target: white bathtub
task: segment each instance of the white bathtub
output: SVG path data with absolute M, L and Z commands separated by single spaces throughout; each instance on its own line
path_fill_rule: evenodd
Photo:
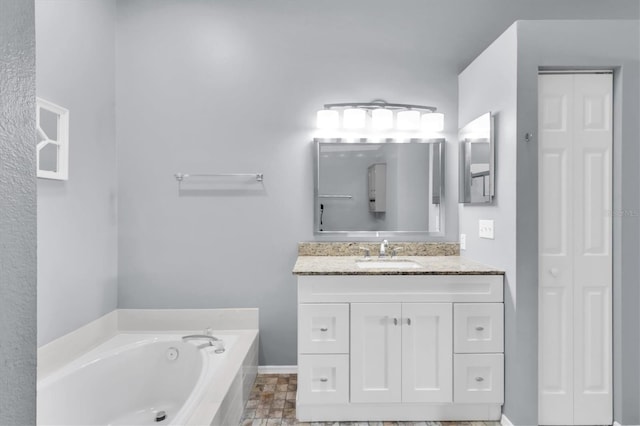
M 252 367 L 246 368 L 248 348 L 258 348 L 254 338 L 246 345 L 247 335 L 213 333 L 224 341 L 225 353 L 215 353 L 213 347 L 197 348 L 206 341 L 196 340 L 184 343 L 180 338 L 185 334 L 119 334 L 57 371 L 38 381 L 38 425 L 154 425 L 221 424 L 227 421 L 235 421 L 247 396 L 244 390 L 255 376 Z M 156 418 L 162 410 L 167 418 L 157 423 Z M 235 402 L 234 407 L 224 406 L 224 401 Z

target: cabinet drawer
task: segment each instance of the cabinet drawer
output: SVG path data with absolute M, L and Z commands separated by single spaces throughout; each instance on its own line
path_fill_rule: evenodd
M 298 402 L 307 404 L 348 403 L 349 387 L 349 355 L 344 354 L 340 355 L 299 355 L 298 362 Z
M 503 354 L 454 354 L 454 403 L 503 403 L 504 399 L 504 358 Z
M 464 303 L 462 304 L 454 304 L 454 353 L 495 353 L 504 351 L 503 338 L 503 303 Z
M 349 304 L 299 304 L 298 333 L 298 345 L 300 353 L 349 353 Z

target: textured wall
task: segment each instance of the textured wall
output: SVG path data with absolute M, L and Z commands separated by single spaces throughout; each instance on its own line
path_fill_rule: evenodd
M 296 364 L 296 302 L 295 279 L 290 273 L 298 241 L 313 239 L 313 159 L 311 141 L 316 111 L 323 103 L 384 98 L 388 101 L 433 104 L 446 114 L 445 136 L 452 141 L 457 132 L 457 74 L 516 19 L 615 17 L 625 18 L 638 13 L 638 0 L 607 2 L 589 0 L 545 2 L 484 0 L 475 2 L 407 0 L 401 3 L 369 0 L 309 2 L 275 0 L 263 3 L 246 1 L 124 0 L 117 2 L 117 95 L 119 250 L 119 307 L 259 307 L 261 316 L 261 364 Z M 265 172 L 264 189 L 242 193 L 202 193 L 178 196 L 173 173 Z M 445 226 L 447 240 L 457 240 L 457 147 L 450 142 L 447 147 Z
M 0 348 L 0 424 L 15 425 L 35 424 L 36 414 L 35 382 L 36 378 L 36 195 L 35 172 L 35 51 L 34 6 L 32 1 L 20 0 L 1 0 L 0 5 Z
M 38 346 L 42 345 L 87 323 L 115 309 L 117 304 L 117 259 L 115 108 L 115 0 L 36 0 L 36 95 L 70 109 L 70 169 L 68 181 L 38 179 Z

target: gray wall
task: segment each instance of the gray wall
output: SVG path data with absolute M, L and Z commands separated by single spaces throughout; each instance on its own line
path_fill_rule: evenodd
M 537 312 L 538 298 L 537 275 L 537 141 L 525 143 L 522 136 L 527 132 L 537 133 L 537 76 L 539 67 L 600 67 L 614 69 L 614 210 L 627 216 L 614 216 L 614 418 L 622 424 L 640 424 L 638 377 L 640 370 L 640 320 L 637 308 L 639 297 L 638 281 L 640 277 L 637 260 L 640 256 L 638 215 L 640 205 L 637 187 L 640 177 L 637 165 L 640 155 L 638 144 L 639 86 L 638 64 L 640 35 L 638 21 L 539 21 L 517 22 L 517 107 L 509 112 L 508 132 L 504 133 L 504 115 L 499 110 L 497 144 L 497 193 L 495 206 L 460 208 L 460 232 L 468 231 L 473 235 L 467 235 L 467 250 L 463 255 L 498 265 L 506 258 L 498 254 L 504 245 L 515 243 L 515 266 L 511 261 L 507 270 L 508 292 L 505 307 L 506 319 L 506 369 L 507 385 L 505 413 L 514 424 L 531 425 L 537 422 L 537 357 Z M 461 75 L 460 120 L 470 109 L 475 115 L 474 102 L 464 102 L 462 83 L 467 72 L 477 66 L 496 73 L 488 53 L 501 47 L 498 41 Z M 478 240 L 477 235 L 477 220 L 481 218 L 496 220 L 496 240 Z M 483 108 L 493 109 L 496 94 L 513 96 L 513 87 L 494 92 L 492 98 L 465 90 L 469 97 Z M 501 210 L 505 200 L 516 207 L 514 214 L 504 215 Z M 502 49 L 504 55 L 513 55 L 513 48 Z M 517 110 L 517 127 L 514 127 L 513 114 Z M 515 163 L 517 180 L 513 181 Z
M 524 133 L 537 129 L 537 67 L 597 67 L 614 68 L 614 169 L 614 185 L 613 200 L 614 210 L 620 213 L 627 212 L 632 216 L 613 215 L 614 263 L 613 289 L 614 301 L 614 419 L 622 424 L 640 424 L 640 392 L 638 379 L 640 372 L 640 315 L 638 311 L 640 273 L 638 263 L 640 256 L 640 222 L 640 198 L 638 193 L 640 150 L 638 142 L 640 107 L 640 79 L 638 62 L 640 57 L 640 33 L 638 21 L 613 21 L 575 22 L 550 21 L 546 22 L 523 22 L 519 24 L 518 127 L 519 144 L 518 155 L 518 248 L 518 291 L 519 297 L 525 290 L 526 312 L 522 312 L 526 323 L 525 335 L 537 336 L 537 264 L 530 259 L 537 259 L 537 143 L 523 144 L 521 138 Z M 537 361 L 529 360 L 525 364 L 530 369 Z M 527 394 L 535 393 L 536 389 L 528 389 Z
M 36 60 L 37 95 L 60 105 L 70 110 L 70 168 L 68 181 L 38 179 L 38 344 L 42 345 L 87 323 L 115 309 L 117 305 L 116 157 L 115 144 L 115 0 L 88 1 L 68 0 L 36 0 Z
M 520 364 L 518 314 L 516 307 L 520 301 L 516 286 L 517 265 L 516 252 L 516 205 L 517 193 L 516 182 L 513 178 L 517 173 L 516 161 L 517 89 L 517 25 L 514 24 L 493 43 L 459 75 L 459 121 L 460 127 L 490 110 L 494 116 L 495 132 L 495 190 L 496 196 L 491 206 L 459 205 L 460 233 L 466 234 L 466 248 L 460 255 L 505 269 L 505 412 L 509 414 L 513 407 L 524 408 L 523 417 L 508 416 L 514 424 L 535 424 L 535 418 L 529 423 L 523 421 L 531 419 L 526 407 L 520 407 L 522 401 Z M 494 219 L 494 240 L 478 239 L 478 223 L 480 219 Z M 528 403 L 535 408 L 534 400 Z M 537 372 L 532 371 L 534 379 Z
M 0 6 L 0 342 L 0 424 L 14 425 L 23 424 L 35 424 L 36 418 L 36 200 L 35 165 L 35 35 L 33 2 L 21 0 L 1 0 Z
M 296 242 L 313 239 L 313 159 L 311 145 L 316 110 L 324 103 L 379 98 L 394 102 L 433 104 L 446 114 L 445 136 L 452 141 L 457 133 L 457 73 L 516 19 L 614 17 L 624 18 L 638 14 L 638 0 L 609 2 L 577 0 L 546 2 L 485 0 L 434 2 L 408 0 L 401 3 L 368 0 L 311 2 L 276 0 L 264 3 L 236 1 L 121 0 L 117 4 L 117 92 L 119 259 L 119 307 L 194 307 L 258 306 L 261 313 L 261 364 L 296 364 L 296 282 L 289 272 L 296 258 Z M 193 194 L 179 197 L 172 173 L 265 172 L 264 190 L 248 194 Z M 445 224 L 447 240 L 457 240 L 457 147 L 448 144 L 447 153 Z

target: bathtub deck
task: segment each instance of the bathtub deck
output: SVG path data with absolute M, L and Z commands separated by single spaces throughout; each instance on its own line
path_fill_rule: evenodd
M 317 426 L 341 426 L 345 425 L 354 426 L 389 426 L 393 425 L 412 426 L 500 426 L 500 422 L 373 422 L 327 422 L 311 423 L 297 422 L 295 414 L 295 404 L 297 385 L 297 374 L 259 374 L 256 380 L 245 408 L 241 422 L 241 426 L 265 426 L 294 425 Z

